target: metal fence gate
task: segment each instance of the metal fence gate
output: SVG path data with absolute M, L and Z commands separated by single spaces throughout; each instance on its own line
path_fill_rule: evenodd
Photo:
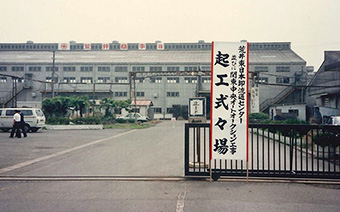
M 340 179 L 340 126 L 322 125 L 291 125 L 269 124 L 249 124 L 249 177 L 277 177 L 300 178 L 317 178 Z M 210 142 L 210 124 L 206 123 L 187 123 L 185 126 L 185 176 L 209 176 Z M 224 176 L 246 176 L 246 161 L 232 160 L 212 160 L 211 166 L 214 179 Z

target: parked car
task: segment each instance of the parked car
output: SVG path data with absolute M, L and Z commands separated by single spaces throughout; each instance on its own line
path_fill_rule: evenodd
M 333 116 L 328 120 L 327 124 L 334 125 L 340 125 L 340 116 Z
M 138 123 L 139 122 L 146 122 L 150 120 L 150 118 L 146 116 L 143 116 L 139 113 L 131 113 L 127 114 L 128 115 L 122 117 L 118 117 L 117 119 L 130 120 L 135 120 L 135 115 L 136 115 Z
M 45 123 L 46 119 L 41 109 L 37 108 L 0 108 L 0 130 L 7 132 L 11 129 L 12 129 L 13 121 L 13 116 L 15 112 L 15 110 L 20 110 L 21 112 L 24 116 L 25 124 L 25 128 L 26 132 L 33 131 L 31 132 L 36 132 L 41 128 L 45 126 Z

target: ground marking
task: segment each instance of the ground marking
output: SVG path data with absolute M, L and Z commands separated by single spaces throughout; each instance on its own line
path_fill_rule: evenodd
M 0 174 L 11 171 L 36 163 L 49 159 L 55 157 L 68 153 L 84 148 L 95 144 L 115 138 L 131 133 L 137 131 L 135 130 L 137 129 L 126 132 L 113 136 L 97 140 L 80 146 L 78 146 L 65 150 L 49 155 L 45 156 L 35 159 L 21 163 L 11 166 L 1 169 L 0 170 Z
M 178 196 L 177 204 L 176 208 L 176 212 L 183 212 L 184 210 L 184 202 L 186 195 L 186 182 L 184 185 L 184 191 L 180 192 L 180 194 Z

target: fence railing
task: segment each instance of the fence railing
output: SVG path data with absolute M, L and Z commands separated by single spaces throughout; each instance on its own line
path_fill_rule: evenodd
M 249 176 L 258 177 L 278 177 L 301 178 L 340 178 L 340 126 L 320 125 L 292 125 L 270 124 L 249 124 Z M 210 124 L 205 123 L 185 124 L 185 176 L 209 176 L 210 140 Z M 211 167 L 214 176 L 246 176 L 246 161 L 238 160 L 212 160 Z

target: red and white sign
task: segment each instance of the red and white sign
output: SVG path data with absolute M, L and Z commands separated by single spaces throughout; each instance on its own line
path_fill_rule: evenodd
M 108 43 L 102 43 L 102 50 L 109 50 L 110 48 L 110 44 Z
M 120 50 L 128 50 L 128 46 L 127 43 L 121 43 L 120 46 Z
M 83 45 L 84 50 L 91 50 L 91 43 L 84 43 L 84 47 Z
M 211 80 L 211 138 L 210 143 L 211 159 L 227 159 L 248 160 L 248 61 L 249 55 L 247 42 L 237 42 L 233 43 L 225 42 L 212 42 L 212 49 Z
M 58 43 L 58 50 L 70 50 L 70 44 L 68 43 Z
M 141 50 L 146 50 L 146 43 L 139 43 L 138 47 L 140 51 Z
M 157 50 L 164 50 L 164 44 L 162 43 L 157 43 Z

